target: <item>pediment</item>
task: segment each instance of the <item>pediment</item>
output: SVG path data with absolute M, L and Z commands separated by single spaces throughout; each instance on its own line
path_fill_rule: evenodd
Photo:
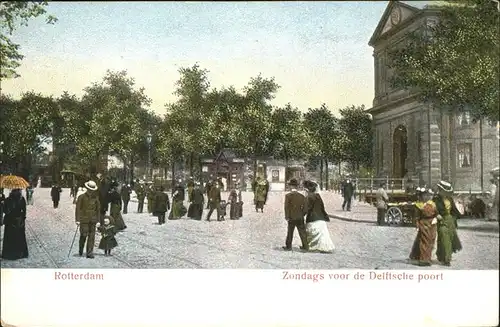
M 395 29 L 404 22 L 420 12 L 421 10 L 415 7 L 406 4 L 399 1 L 390 1 L 379 22 L 368 44 L 371 46 L 376 42 L 378 38 L 390 31 L 390 30 Z

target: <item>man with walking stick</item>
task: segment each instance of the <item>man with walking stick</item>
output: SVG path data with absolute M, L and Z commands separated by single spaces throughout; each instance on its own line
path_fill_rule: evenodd
M 77 198 L 75 213 L 75 219 L 76 223 L 79 227 L 80 232 L 79 247 L 79 255 L 82 256 L 85 243 L 87 243 L 86 250 L 86 258 L 94 258 L 93 251 L 94 248 L 96 227 L 98 227 L 98 224 L 100 216 L 100 207 L 99 196 L 97 192 L 98 188 L 94 181 L 89 181 L 85 183 L 86 192 Z

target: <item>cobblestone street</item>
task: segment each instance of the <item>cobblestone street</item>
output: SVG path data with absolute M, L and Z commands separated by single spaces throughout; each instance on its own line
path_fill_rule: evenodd
M 137 202 L 129 203 L 129 214 L 123 215 L 128 228 L 116 237 L 119 245 L 113 252 L 111 257 L 105 257 L 97 247 L 101 236 L 96 236 L 96 256 L 93 260 L 77 256 L 77 240 L 69 259 L 67 255 L 76 227 L 74 220 L 74 207 L 67 188 L 63 190 L 60 207 L 53 210 L 50 198 L 50 189 L 35 189 L 35 206 L 28 206 L 27 235 L 29 250 L 29 258 L 15 261 L 2 261 L 2 268 L 215 268 L 325 269 L 415 269 L 420 268 L 407 263 L 407 259 L 416 231 L 412 227 L 380 227 L 375 225 L 375 210 L 366 204 L 355 201 L 351 212 L 340 211 L 341 199 L 338 194 L 329 192 L 322 193 L 327 210 L 333 217 L 328 225 L 336 249 L 333 254 L 302 253 L 299 249 L 300 241 L 297 232 L 294 236 L 294 251 L 286 252 L 281 249 L 286 235 L 286 224 L 283 218 L 283 192 L 271 192 L 264 213 L 256 213 L 252 206 L 252 193 L 243 193 L 244 217 L 237 221 L 227 220 L 223 222 L 192 221 L 186 218 L 168 222 L 161 226 L 156 224 L 156 218 L 146 213 L 135 214 Z M 452 267 L 435 266 L 421 269 L 498 269 L 499 259 L 499 238 L 498 223 L 475 220 L 461 220 L 459 224 L 459 233 L 464 249 L 453 257 Z

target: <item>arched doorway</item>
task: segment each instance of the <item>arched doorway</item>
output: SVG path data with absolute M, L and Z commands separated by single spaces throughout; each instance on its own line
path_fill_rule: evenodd
M 407 144 L 407 131 L 406 126 L 400 125 L 396 127 L 393 136 L 393 178 L 402 178 L 405 176 L 406 172 Z

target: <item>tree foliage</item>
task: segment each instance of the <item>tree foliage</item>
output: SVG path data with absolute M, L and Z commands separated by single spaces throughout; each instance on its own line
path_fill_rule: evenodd
M 0 80 L 7 78 L 11 78 L 20 76 L 16 72 L 16 68 L 20 67 L 20 61 L 24 58 L 20 51 L 20 45 L 15 43 L 10 39 L 14 31 L 20 26 L 27 26 L 30 19 L 42 16 L 46 16 L 46 23 L 51 24 L 56 22 L 57 18 L 48 14 L 45 8 L 49 3 L 46 1 L 2 1 L 0 4 Z
M 341 118 L 339 123 L 341 134 L 344 138 L 344 149 L 343 151 L 344 159 L 356 166 L 362 165 L 370 167 L 372 162 L 373 144 L 373 127 L 371 117 L 365 110 L 364 104 L 361 106 L 350 106 L 340 110 Z
M 500 19 L 500 14 L 495 3 L 491 1 L 477 0 L 462 0 L 458 1 L 447 1 L 448 5 L 434 6 L 440 10 L 438 23 L 434 24 L 429 24 L 417 30 L 412 34 L 406 47 L 392 51 L 390 55 L 390 66 L 396 69 L 391 82 L 394 87 L 409 89 L 416 88 L 421 94 L 422 100 L 432 102 L 443 108 L 449 108 L 454 111 L 468 111 L 476 118 L 486 117 L 494 121 L 498 121 L 499 111 L 499 97 Z

